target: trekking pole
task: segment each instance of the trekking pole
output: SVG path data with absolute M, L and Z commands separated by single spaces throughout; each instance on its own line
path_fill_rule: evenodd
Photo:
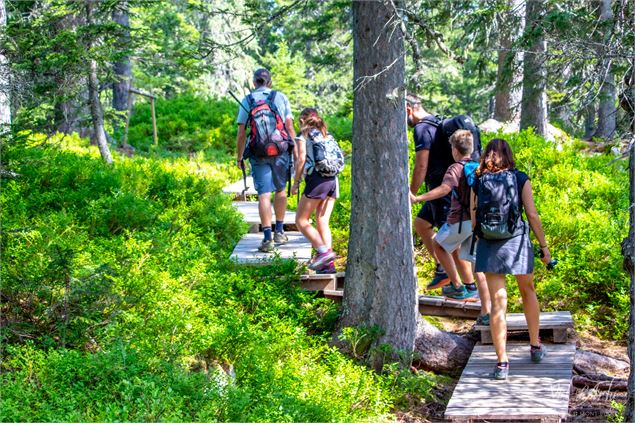
M 240 161 L 240 165 L 242 172 L 244 185 L 244 189 L 242 192 L 241 196 L 243 201 L 246 201 L 246 192 L 248 189 L 249 188 L 246 183 L 246 172 L 245 168 L 244 159 L 241 159 Z
M 249 109 L 248 111 L 247 109 L 240 100 L 236 97 L 232 91 L 228 91 L 231 96 L 237 101 L 242 108 L 247 114 L 248 116 L 250 113 Z

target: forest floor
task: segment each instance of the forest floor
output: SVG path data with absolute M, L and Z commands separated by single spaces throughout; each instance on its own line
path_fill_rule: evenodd
M 563 422 L 595 422 L 622 421 L 617 415 L 620 404 L 626 404 L 627 392 L 613 391 L 585 388 L 577 388 L 572 386 L 569 405 L 569 417 Z M 445 421 L 443 417 L 446 405 L 450 400 L 455 386 L 458 381 L 458 377 L 453 382 L 437 386 L 434 393 L 435 401 L 415 405 L 407 412 L 396 413 L 399 422 L 438 422 Z M 625 361 L 628 361 L 627 348 L 626 342 L 611 341 L 603 340 L 589 333 L 569 332 L 569 342 L 576 343 L 578 349 L 582 349 Z M 437 325 L 443 330 L 460 334 L 468 334 L 473 327 L 475 321 L 449 318 L 435 318 Z M 614 376 L 628 379 L 628 374 Z M 524 338 L 511 338 L 520 340 Z

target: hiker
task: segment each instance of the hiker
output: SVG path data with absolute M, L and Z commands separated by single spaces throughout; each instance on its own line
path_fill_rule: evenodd
M 253 75 L 254 90 L 241 101 L 237 121 L 238 126 L 236 163 L 244 172 L 244 159 L 249 159 L 253 180 L 258 196 L 258 207 L 264 238 L 257 250 L 268 253 L 274 251 L 276 244 L 280 245 L 289 242 L 283 227 L 287 204 L 286 185 L 290 180 L 293 163 L 292 155 L 295 135 L 292 112 L 287 98 L 283 93 L 272 90 L 272 81 L 270 73 L 267 69 L 261 68 L 255 71 Z M 274 198 L 275 226 L 272 234 L 271 192 L 275 193 Z M 249 140 L 247 143 L 246 126 L 250 127 Z
M 422 106 L 420 98 L 410 93 L 406 98 L 406 109 L 408 125 L 414 129 L 413 135 L 415 146 L 415 162 L 410 185 L 410 191 L 415 197 L 424 181 L 428 192 L 440 186 L 446 171 L 454 162 L 449 142 L 449 138 L 456 129 L 469 129 L 478 135 L 478 130 L 469 117 L 461 115 L 445 120 L 426 111 Z M 451 203 L 449 194 L 424 203 L 414 221 L 415 231 L 421 238 L 428 251 L 435 260 L 436 266 L 435 274 L 427 289 L 433 289 L 438 288 L 448 283 L 449 277 L 443 268 L 435 254 L 433 242 L 434 228 L 439 228 L 446 222 Z M 474 136 L 474 159 L 480 152 L 480 137 Z
M 296 172 L 292 189 L 293 194 L 298 192 L 300 181 L 304 175 L 306 184 L 303 194 L 298 203 L 296 214 L 296 225 L 301 232 L 310 242 L 317 253 L 310 261 L 308 267 L 319 273 L 335 273 L 334 260 L 336 256 L 332 249 L 332 239 L 329 221 L 338 193 L 338 180 L 337 175 L 343 167 L 344 163 L 342 153 L 333 137 L 328 133 L 326 124 L 315 108 L 305 108 L 300 114 L 299 119 L 301 136 L 296 139 L 297 157 Z M 315 211 L 316 228 L 310 224 L 310 218 Z
M 451 151 L 455 163 L 449 166 L 443 178 L 441 185 L 419 196 L 410 193 L 411 202 L 431 201 L 451 194 L 451 205 L 447 216 L 447 220 L 433 237 L 433 247 L 436 256 L 448 274 L 450 283 L 442 289 L 444 295 L 456 299 L 465 299 L 477 297 L 477 293 L 481 300 L 481 315 L 480 324 L 489 315 L 490 309 L 489 293 L 484 275 L 480 275 L 478 287 L 475 283 L 475 277 L 470 261 L 461 258 L 469 255 L 472 238 L 472 230 L 471 215 L 469 210 L 471 197 L 471 183 L 475 178 L 475 171 L 478 164 L 470 159 L 473 148 L 473 137 L 471 132 L 467 130 L 457 130 L 450 138 Z
M 478 237 L 478 247 L 476 251 L 476 271 L 485 273 L 492 302 L 490 325 L 497 361 L 493 375 L 494 379 L 506 379 L 509 371 L 509 363 L 506 351 L 506 320 L 507 298 L 505 282 L 505 275 L 510 274 L 516 277 L 522 299 L 524 313 L 528 326 L 530 341 L 530 355 L 533 362 L 539 363 L 547 353 L 539 338 L 539 325 L 540 311 L 533 281 L 534 256 L 529 236 L 529 226 L 539 243 L 541 261 L 547 266 L 551 260 L 551 256 L 533 199 L 531 184 L 527 174 L 516 169 L 511 146 L 504 139 L 493 139 L 487 145 L 477 172 L 478 177 L 475 183 L 472 201 L 472 218 L 475 232 Z M 521 217 L 524 208 L 528 223 Z

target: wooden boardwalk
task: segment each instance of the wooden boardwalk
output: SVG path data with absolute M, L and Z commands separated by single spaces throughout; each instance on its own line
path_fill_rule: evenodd
M 230 194 L 234 195 L 237 198 L 242 194 L 245 187 L 242 179 L 225 187 L 222 190 L 223 193 Z M 253 180 L 251 176 L 247 176 L 246 182 L 248 189 L 245 193 L 246 196 L 258 196 L 254 186 Z
M 534 363 L 530 361 L 529 344 L 525 343 L 508 343 L 507 350 L 510 361 L 509 377 L 505 381 L 494 380 L 491 375 L 497 360 L 493 345 L 476 345 L 449 402 L 445 414 L 446 419 L 462 421 L 488 420 L 527 420 L 558 421 L 567 417 L 574 356 L 576 348 L 574 344 L 546 344 L 547 354 L 541 363 Z
M 254 201 L 234 201 L 232 204 L 243 216 L 244 221 L 250 225 L 260 225 L 260 218 L 258 208 L 258 203 Z M 287 210 L 285 213 L 284 221 L 286 227 L 293 226 L 295 229 L 295 212 Z M 272 209 L 273 212 L 273 206 Z
M 311 245 L 301 233 L 297 232 L 285 232 L 290 240 L 287 244 L 276 246 L 276 253 L 261 253 L 257 249 L 263 239 L 261 233 L 248 234 L 244 235 L 235 248 L 230 258 L 240 264 L 266 264 L 271 261 L 276 257 L 284 259 L 292 259 L 301 262 L 306 262 L 310 260 L 312 251 Z
M 573 322 L 572 317 L 569 311 L 562 311 L 558 312 L 543 312 L 540 316 L 540 329 L 544 330 L 548 329 L 553 330 L 553 342 L 558 343 L 565 343 L 567 340 L 567 329 L 573 328 Z M 523 313 L 509 313 L 507 316 L 507 332 L 527 331 L 527 325 L 525 317 Z M 491 333 L 489 325 L 484 326 L 478 325 L 474 328 L 481 332 L 481 342 L 485 344 L 492 343 Z

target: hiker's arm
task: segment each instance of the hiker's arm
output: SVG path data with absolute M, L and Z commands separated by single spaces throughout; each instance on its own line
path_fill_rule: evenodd
M 295 138 L 295 147 L 294 151 L 296 151 L 297 158 L 295 161 L 296 165 L 295 170 L 294 182 L 291 191 L 292 194 L 296 194 L 299 188 L 304 169 L 306 158 L 306 144 L 303 140 L 299 138 Z
M 245 148 L 246 138 L 246 130 L 244 124 L 238 124 L 237 138 L 236 136 L 237 141 L 236 162 L 237 165 L 240 169 Z
M 293 118 L 289 117 L 288 116 L 285 120 L 285 124 L 289 135 L 292 141 L 296 139 L 296 134 L 294 126 Z M 299 157 L 297 143 L 296 144 L 296 148 L 293 149 L 293 154 L 294 160 L 297 164 Z
M 526 215 L 530 225 L 539 243 L 539 246 L 544 255 L 541 260 L 546 266 L 551 260 L 551 255 L 547 245 L 545 236 L 539 216 L 534 203 L 532 190 L 530 181 L 528 180 L 524 185 L 521 196 Z
M 427 172 L 428 163 L 429 155 L 429 150 L 423 149 L 416 152 L 415 161 L 410 187 L 410 192 L 414 195 L 416 195 L 424 180 Z
M 450 186 L 445 184 L 441 184 L 441 185 L 426 193 L 421 195 L 417 196 L 411 194 L 411 199 L 413 203 L 425 201 L 429 201 L 441 198 L 449 194 L 453 190 Z

